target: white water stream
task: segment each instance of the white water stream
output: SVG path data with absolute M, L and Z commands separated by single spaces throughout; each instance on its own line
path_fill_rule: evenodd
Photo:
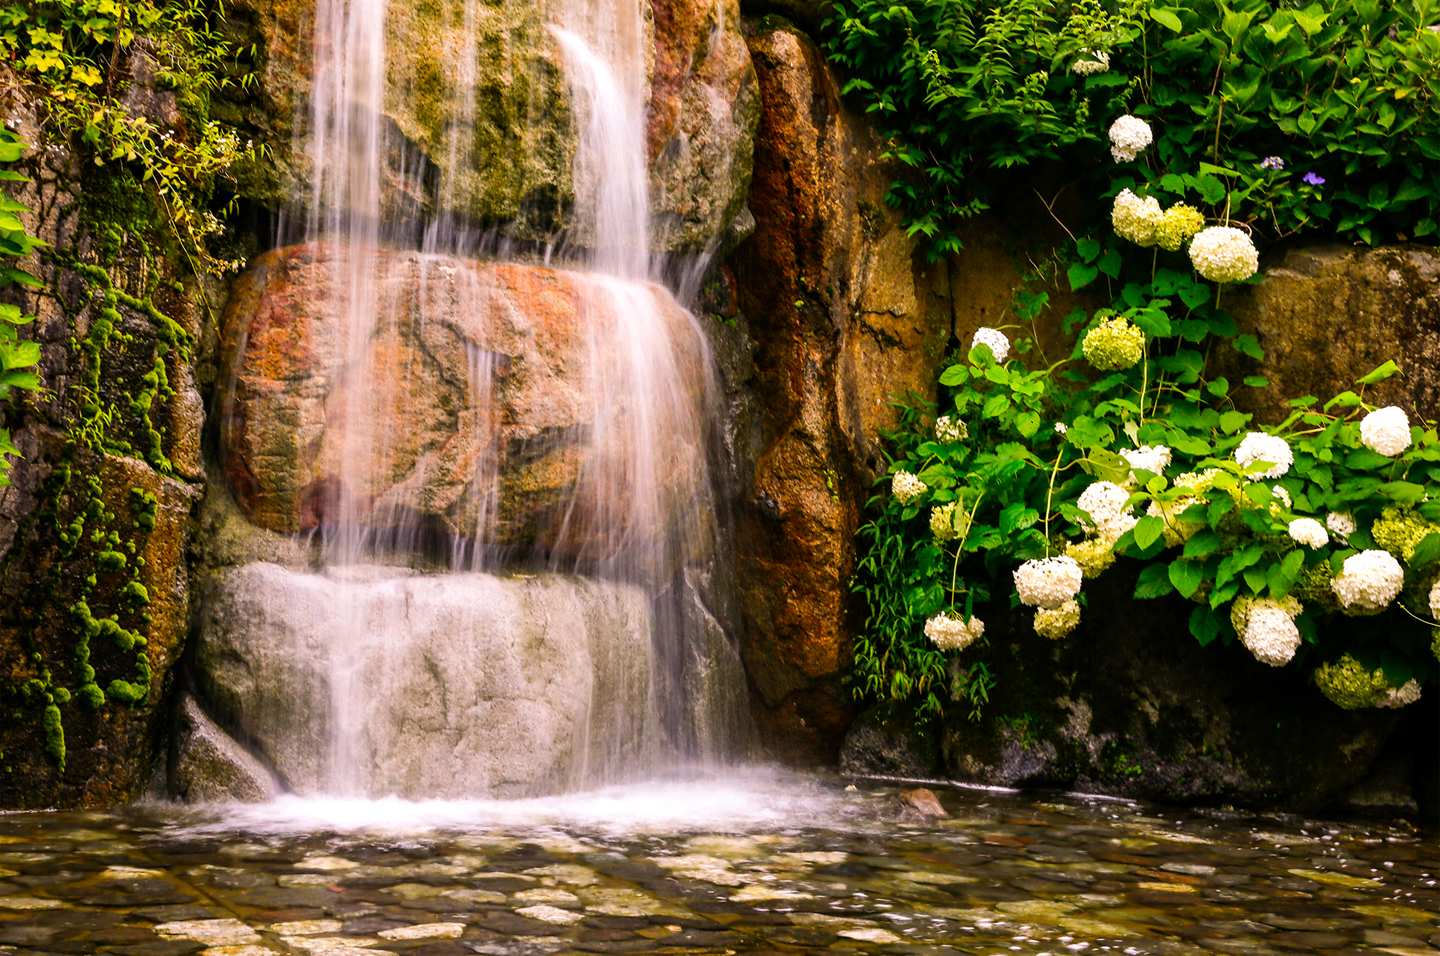
M 528 559 L 541 578 L 506 578 L 490 557 L 505 504 L 500 477 L 504 448 L 495 411 L 501 362 L 482 332 L 495 301 L 486 269 L 454 257 L 476 246 L 474 230 L 452 213 L 467 206 L 475 117 L 478 0 L 465 0 L 446 14 L 460 26 L 439 56 L 454 94 L 433 216 L 409 255 L 393 254 L 408 232 L 385 199 L 394 134 L 386 115 L 387 43 L 404 43 L 384 0 L 319 0 L 308 150 L 314 177 L 306 240 L 331 247 L 331 292 L 339 325 L 328 427 L 341 430 L 333 503 L 320 530 L 324 570 L 312 576 L 254 564 L 243 589 L 211 618 L 232 617 L 269 636 L 273 671 L 265 678 L 248 662 L 233 704 L 252 740 L 273 741 L 263 753 L 294 793 L 346 798 L 470 798 L 569 791 L 648 775 L 685 763 L 722 761 L 742 749 L 747 721 L 739 659 L 713 606 L 724 587 L 724 549 L 706 457 L 714 372 L 702 330 L 651 277 L 648 178 L 645 149 L 645 31 L 636 0 L 571 0 L 548 14 L 580 126 L 574 168 L 578 208 L 566 247 L 585 250 L 572 262 L 589 366 L 576 372 L 593 408 L 578 475 L 547 550 Z M 452 536 L 449 574 L 403 569 L 427 538 L 408 504 L 426 474 L 389 475 L 385 464 L 411 439 L 401 409 L 413 399 L 414 381 L 384 362 L 397 322 L 439 326 L 458 314 L 466 317 L 470 404 L 457 415 L 466 440 L 473 533 Z M 226 656 L 256 658 L 223 624 L 213 627 L 201 652 L 225 667 Z

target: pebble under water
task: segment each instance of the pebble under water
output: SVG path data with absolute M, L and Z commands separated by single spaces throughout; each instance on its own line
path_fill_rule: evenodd
M 0 814 L 0 952 L 123 956 L 382 956 L 548 956 L 563 953 L 793 953 L 819 956 L 969 954 L 1114 954 L 1433 953 L 1440 947 L 1439 850 L 1435 835 L 1399 825 L 1326 821 L 1286 815 L 1161 808 L 1102 798 L 934 788 L 950 816 L 928 820 L 904 817 L 894 786 L 751 771 L 741 776 L 665 783 L 527 801 L 431 803 L 284 799 L 261 806 L 194 808 L 148 805 L 113 811 Z

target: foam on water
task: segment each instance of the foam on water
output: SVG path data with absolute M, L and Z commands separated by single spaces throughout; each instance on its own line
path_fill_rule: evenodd
M 614 836 L 667 835 L 706 832 L 738 833 L 813 828 L 859 829 L 876 820 L 873 812 L 866 812 L 865 803 L 813 779 L 764 768 L 751 768 L 687 780 L 664 780 L 613 786 L 591 791 L 519 800 L 409 800 L 393 797 L 378 799 L 284 796 L 266 804 L 217 804 L 186 812 L 180 829 L 197 834 L 244 832 L 281 837 L 330 832 L 384 838 L 497 830 L 546 830 Z

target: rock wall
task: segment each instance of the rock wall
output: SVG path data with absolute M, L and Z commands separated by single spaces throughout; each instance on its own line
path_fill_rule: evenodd
M 853 539 L 872 480 L 884 468 L 876 441 L 879 430 L 895 420 L 890 397 L 912 390 L 929 394 L 952 328 L 949 266 L 925 266 L 882 198 L 895 171 L 879 163 L 880 145 L 869 127 L 841 102 L 838 83 L 811 40 L 782 20 L 746 24 L 763 103 L 749 204 L 756 221 L 755 233 L 730 258 L 738 305 L 756 343 L 752 389 L 760 406 L 753 465 L 743 476 L 736 545 L 745 622 L 745 657 L 764 740 L 778 756 L 801 763 L 831 763 L 850 714 L 850 694 L 841 682 L 849 667 L 849 640 L 859 622 L 848 584 L 856 562 Z
M 142 187 L 120 171 L 79 164 L 63 149 L 34 150 L 14 166 L 33 182 L 8 184 L 30 210 L 23 215 L 28 231 L 50 244 L 24 265 L 42 281 L 40 290 L 11 285 L 3 299 L 38 317 L 24 332 L 40 344 L 43 391 L 14 396 L 5 419 L 22 454 L 0 494 L 0 709 L 0 807 L 109 806 L 138 797 L 162 748 L 171 671 L 183 648 L 190 607 L 186 563 L 190 513 L 199 493 L 202 408 L 191 365 L 202 316 L 194 285 L 185 286 L 166 225 Z M 6 88 L 0 98 L 24 141 L 41 142 L 34 106 L 19 90 Z M 158 122 L 176 122 L 173 96 L 135 85 L 128 99 Z

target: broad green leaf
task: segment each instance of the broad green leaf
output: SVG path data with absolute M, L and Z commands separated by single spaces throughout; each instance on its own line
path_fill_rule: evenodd
M 1078 290 L 1090 284 L 1099 275 L 1099 269 L 1094 265 L 1083 263 L 1072 263 L 1067 271 L 1071 291 Z
M 939 378 L 940 384 L 947 386 L 957 386 L 965 382 L 969 375 L 968 369 L 963 365 L 957 364 L 951 366 L 943 371 Z
M 1142 549 L 1147 548 L 1163 536 L 1164 526 L 1164 521 L 1158 517 L 1146 515 L 1140 518 L 1134 528 L 1134 536 L 1136 544 Z
M 1182 22 L 1173 8 L 1151 7 L 1148 12 L 1152 19 L 1156 22 L 1176 33 L 1182 32 L 1183 28 Z
M 1401 372 L 1400 367 L 1392 360 L 1387 360 L 1386 362 L 1369 373 L 1356 380 L 1358 384 L 1367 385 L 1374 384 L 1389 378 Z
M 1197 607 L 1192 612 L 1189 623 L 1190 630 L 1202 647 L 1206 646 L 1212 642 L 1220 635 L 1223 625 L 1220 617 L 1213 609 L 1206 607 Z
M 1408 563 L 1413 568 L 1420 569 L 1440 559 L 1440 533 L 1430 533 L 1417 544 Z
M 1144 568 L 1139 576 L 1134 592 L 1135 599 L 1151 599 L 1160 597 L 1173 592 L 1174 587 L 1169 577 L 1167 565 L 1160 563 L 1154 563 Z
M 1171 561 L 1168 570 L 1168 575 L 1172 584 L 1181 595 L 1188 599 L 1196 592 L 1204 580 L 1204 562 L 1184 560 Z
M 1191 537 L 1185 544 L 1183 554 L 1185 558 L 1204 558 L 1215 552 L 1221 546 L 1222 540 L 1217 533 L 1209 529 L 1203 529 Z

